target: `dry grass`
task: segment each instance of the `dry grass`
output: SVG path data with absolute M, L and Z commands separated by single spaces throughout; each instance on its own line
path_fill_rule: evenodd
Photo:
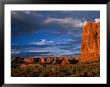
M 39 64 L 30 64 L 26 65 L 24 64 L 16 65 L 12 65 L 15 66 L 11 68 L 11 76 L 14 77 L 99 77 L 100 75 L 100 63 L 98 62 L 92 62 L 90 63 L 86 63 L 70 64 L 65 65 L 55 64 L 41 64 L 43 65 Z

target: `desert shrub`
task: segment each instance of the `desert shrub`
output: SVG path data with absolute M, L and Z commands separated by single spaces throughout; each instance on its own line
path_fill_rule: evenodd
M 79 62 L 79 60 L 71 59 L 73 60 L 69 60 L 70 64 L 75 64 Z
M 81 64 L 83 63 L 71 64 L 64 65 L 56 64 L 47 64 L 43 65 L 39 64 L 26 65 L 26 67 L 15 66 L 17 67 L 15 68 L 11 68 L 11 75 L 14 77 L 69 77 L 67 76 L 72 77 L 96 77 L 100 76 L 100 65 L 97 61 L 97 63 L 92 62 L 94 63 L 89 63 L 83 64 L 85 63 Z

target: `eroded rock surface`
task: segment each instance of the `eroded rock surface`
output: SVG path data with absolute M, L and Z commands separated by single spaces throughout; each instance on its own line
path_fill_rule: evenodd
M 97 23 L 93 22 L 88 22 L 84 27 L 82 33 L 82 37 L 81 50 L 80 49 L 81 53 L 80 56 L 80 60 L 81 62 L 92 61 L 100 59 L 100 22 Z

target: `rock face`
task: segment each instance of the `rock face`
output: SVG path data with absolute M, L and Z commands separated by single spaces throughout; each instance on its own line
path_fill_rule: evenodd
M 17 64 L 59 64 L 63 65 L 70 64 L 75 64 L 76 62 L 77 61 L 78 64 L 79 60 L 78 62 L 77 60 L 80 58 L 74 57 L 48 57 L 44 58 L 46 57 L 36 58 L 24 58 L 16 57 L 15 60 L 12 61 L 12 64 L 16 63 Z
M 29 64 L 38 63 L 39 62 L 39 58 L 24 58 L 23 61 L 24 63 Z
M 83 28 L 82 35 L 82 39 L 81 48 L 80 52 L 81 50 L 80 57 L 80 62 L 92 61 L 100 59 L 100 22 L 97 23 L 93 22 L 88 22 Z
M 46 63 L 49 64 L 53 62 L 55 60 L 52 58 L 48 58 L 50 57 L 46 58 Z
M 62 63 L 60 64 L 64 65 L 69 64 L 69 62 L 70 58 L 66 57 L 64 57 Z

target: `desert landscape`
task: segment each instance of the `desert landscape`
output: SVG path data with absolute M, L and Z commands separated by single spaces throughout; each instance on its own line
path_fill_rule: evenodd
M 14 77 L 99 77 L 100 75 L 100 21 L 92 21 L 88 22 L 87 22 L 83 25 L 82 34 L 82 38 L 81 42 L 80 55 L 78 56 L 63 56 L 57 57 L 51 56 L 45 57 L 45 56 L 33 58 L 31 57 L 14 57 L 11 62 L 11 76 Z

